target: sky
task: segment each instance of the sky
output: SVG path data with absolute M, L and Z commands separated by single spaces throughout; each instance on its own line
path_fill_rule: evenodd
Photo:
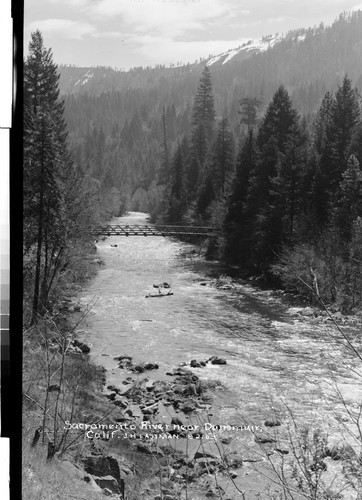
M 163 65 L 192 62 L 198 59 L 221 53 L 238 46 L 247 41 L 260 39 L 264 35 L 287 32 L 292 29 L 315 26 L 322 22 L 329 25 L 343 12 L 362 9 L 361 0 L 24 0 L 24 54 L 26 55 L 31 33 L 37 29 L 42 32 L 45 46 L 52 49 L 54 62 L 58 64 L 67 64 L 86 67 L 91 66 L 108 66 L 118 69 L 128 69 L 132 67 Z

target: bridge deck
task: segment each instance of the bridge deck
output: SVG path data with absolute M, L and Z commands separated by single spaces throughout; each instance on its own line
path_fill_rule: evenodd
M 161 225 L 108 225 L 106 226 L 99 226 L 93 229 L 92 234 L 98 236 L 102 235 L 107 236 L 164 236 L 191 236 L 216 237 L 216 229 L 213 227 L 178 226 Z

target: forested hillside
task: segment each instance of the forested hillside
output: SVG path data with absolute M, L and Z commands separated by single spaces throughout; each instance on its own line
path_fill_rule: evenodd
M 77 157 L 83 160 L 91 176 L 99 182 L 102 190 L 110 194 L 116 205 L 120 204 L 153 211 L 155 200 L 160 197 L 160 181 L 159 177 L 162 160 L 162 145 L 166 140 L 168 153 L 174 153 L 179 140 L 190 134 L 193 102 L 203 67 L 207 64 L 211 73 L 216 117 L 228 119 L 232 131 L 237 142 L 245 130 L 240 130 L 239 101 L 246 97 L 257 97 L 261 104 L 258 113 L 262 115 L 277 88 L 282 84 L 287 89 L 295 107 L 311 122 L 311 115 L 316 112 L 326 91 L 335 91 L 347 73 L 355 86 L 362 88 L 362 16 L 360 11 L 349 15 L 342 15 L 329 27 L 322 26 L 294 31 L 278 39 L 266 50 L 245 50 L 248 46 L 243 46 L 231 58 L 221 57 L 215 62 L 211 59 L 178 67 L 135 68 L 127 72 L 114 70 L 110 68 L 92 68 L 60 67 L 60 89 L 65 98 L 65 117 Z M 112 210 L 113 204 L 108 202 L 106 210 Z M 264 49 L 268 44 L 268 37 L 264 37 Z
M 104 68 L 61 67 L 60 87 L 65 94 L 65 116 L 75 157 L 96 185 L 103 218 L 119 214 L 125 209 L 149 211 L 153 220 L 171 223 L 216 224 L 224 234 L 211 251 L 253 273 L 272 273 L 294 287 L 299 287 L 285 270 L 292 260 L 308 261 L 308 274 L 316 266 L 322 267 L 328 299 L 337 300 L 337 282 L 353 283 L 353 290 L 339 292 L 344 296 L 353 294 L 351 307 L 360 301 L 360 235 L 361 190 L 360 186 L 361 144 L 360 92 L 362 85 L 362 11 L 340 16 L 330 27 L 320 26 L 291 32 L 284 36 L 264 37 L 259 45 L 248 43 L 231 52 L 196 63 L 177 67 L 138 68 L 125 72 Z M 284 255 L 284 268 L 279 262 Z

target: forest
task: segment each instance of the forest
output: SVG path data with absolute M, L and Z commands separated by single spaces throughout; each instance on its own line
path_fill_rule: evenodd
M 87 69 L 59 66 L 53 63 L 51 49 L 45 49 L 40 31 L 33 34 L 25 70 L 24 94 L 25 110 L 24 157 L 24 253 L 26 294 L 33 318 L 51 305 L 50 292 L 61 276 L 69 274 L 69 264 L 85 240 L 90 246 L 89 227 L 131 209 L 149 212 L 152 222 L 216 226 L 222 236 L 208 242 L 208 254 L 238 267 L 243 276 L 258 276 L 310 297 L 310 292 L 303 282 L 318 284 L 322 298 L 348 311 L 361 306 L 362 178 L 361 68 L 356 62 L 362 58 L 362 12 L 341 15 L 330 27 L 323 26 L 290 32 L 268 50 L 222 64 L 208 64 L 207 60 L 179 67 L 138 68 L 125 72 L 104 68 Z
M 286 498 L 342 499 L 345 487 L 357 495 L 361 488 L 361 404 L 350 397 L 360 380 L 357 364 L 361 362 L 357 321 L 362 310 L 362 66 L 362 11 L 341 15 L 334 24 L 289 33 L 268 50 L 214 65 L 205 60 L 178 67 L 135 68 L 126 73 L 108 68 L 57 67 L 40 31 L 33 32 L 24 66 L 23 265 L 24 286 L 22 468 L 24 498 L 99 498 L 113 493 L 128 500 L 191 498 L 188 488 L 205 478 L 206 497 L 225 498 L 216 481 L 226 472 L 224 480 L 246 498 L 242 490 L 235 487 L 236 469 L 264 462 L 272 467 Z M 299 304 L 311 304 L 312 318 L 297 318 L 299 352 L 271 336 L 268 323 L 267 335 L 296 370 L 296 376 L 303 383 L 310 371 L 302 357 L 312 359 L 316 378 L 332 384 L 342 372 L 347 381 L 347 397 L 337 391 L 327 409 L 336 428 L 338 441 L 329 441 L 315 420 L 310 427 L 303 406 L 301 427 L 287 403 L 282 414 L 291 420 L 287 442 L 273 452 L 263 446 L 278 441 L 251 436 L 266 458 L 222 454 L 217 457 L 197 453 L 181 465 L 178 453 L 153 454 L 148 443 L 131 440 L 115 445 L 110 438 L 85 440 L 84 427 L 70 433 L 70 422 L 132 422 L 140 417 L 145 425 L 161 399 L 156 380 L 132 381 L 147 364 L 133 364 L 119 333 L 124 323 L 113 323 L 122 355 L 108 353 L 127 379 L 118 387 L 107 384 L 107 370 L 99 364 L 99 356 L 88 357 L 94 344 L 84 341 L 88 316 L 95 302 L 83 303 L 76 297 L 103 264 L 91 228 L 133 210 L 147 212 L 152 223 L 214 226 L 219 237 L 203 241 L 200 255 L 227 265 L 247 290 L 249 278 L 257 294 L 259 284 L 286 289 Z M 178 426 L 191 406 L 178 406 L 206 394 L 205 418 L 209 419 L 213 391 L 228 392 L 219 380 L 206 380 L 204 384 L 181 364 L 169 376 L 186 373 L 186 379 L 165 386 L 178 416 L 170 421 Z M 260 369 L 260 333 L 247 325 L 242 351 L 250 349 L 248 333 L 256 339 L 253 374 Z M 281 422 L 267 400 L 264 427 L 277 436 Z M 212 355 L 205 363 L 220 364 L 223 371 L 229 360 Z M 269 370 L 280 370 L 282 382 L 288 374 L 275 358 Z M 291 323 L 285 323 L 287 340 L 296 342 Z M 206 488 L 214 472 L 218 492 Z M 307 400 L 320 398 L 313 385 Z M 270 499 L 280 498 L 263 482 Z M 135 345 L 136 350 L 148 356 L 148 347 Z M 215 283 L 231 281 L 231 276 L 219 276 Z M 150 332 L 153 319 L 142 318 Z M 345 437 L 354 436 L 356 452 Z M 196 358 L 189 367 L 203 369 Z M 249 399 L 254 410 L 257 389 Z M 304 404 L 297 385 L 297 404 Z M 183 490 L 186 496 L 164 494 Z M 328 333 L 327 319 L 337 335 Z M 122 246 L 105 242 L 103 248 Z M 92 333 L 102 338 L 101 327 Z M 126 329 L 120 334 L 135 339 Z M 319 406 L 312 406 L 313 420 Z M 121 307 L 112 314 L 123 315 Z M 345 423 L 353 424 L 355 435 Z M 112 316 L 105 307 L 101 314 Z

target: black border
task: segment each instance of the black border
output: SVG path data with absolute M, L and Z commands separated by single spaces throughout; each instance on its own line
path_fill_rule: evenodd
M 22 253 L 23 218 L 22 209 L 23 159 L 23 80 L 24 0 L 11 0 L 11 14 L 13 21 L 13 89 L 12 112 L 12 124 L 10 132 L 10 183 L 9 187 L 10 201 L 10 312 L 9 331 L 8 362 L 1 365 L 2 391 L 1 411 L 2 429 L 2 437 L 10 437 L 10 499 L 21 499 L 22 451 L 22 360 Z

